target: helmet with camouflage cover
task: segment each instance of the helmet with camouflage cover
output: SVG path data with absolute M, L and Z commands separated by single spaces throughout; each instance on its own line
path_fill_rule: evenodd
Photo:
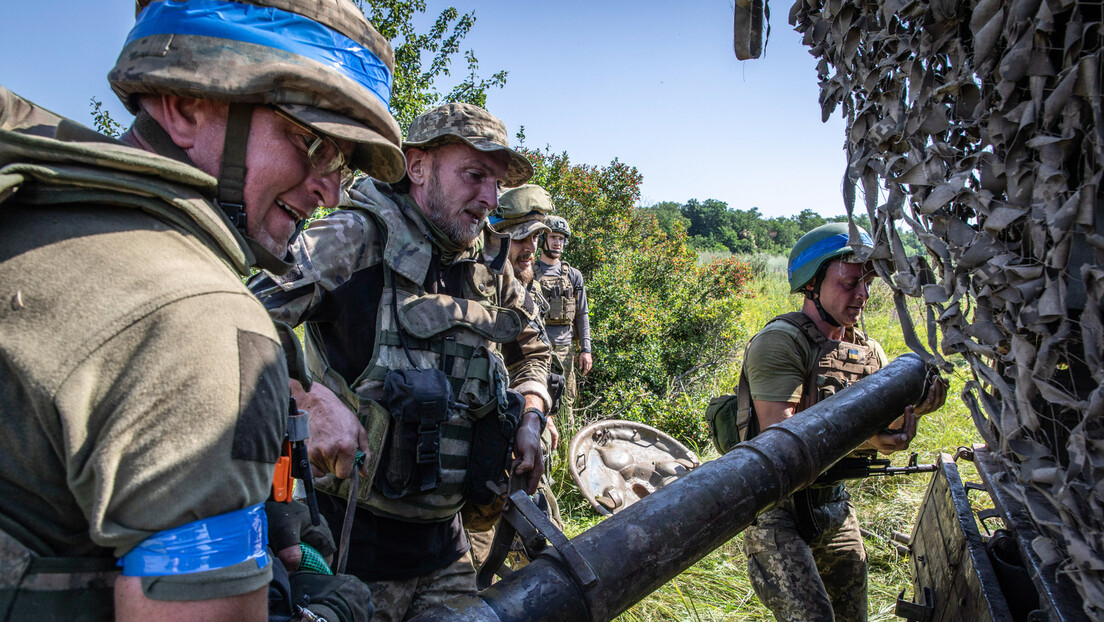
M 508 158 L 508 169 L 503 183 L 507 187 L 516 187 L 531 179 L 534 171 L 531 163 L 526 157 L 510 148 L 505 123 L 482 108 L 468 103 L 451 102 L 419 115 L 411 124 L 405 140 L 402 145 L 404 151 L 411 148 L 427 149 L 440 145 L 454 143 L 464 144 L 483 152 L 504 151 Z
M 490 214 L 489 221 L 495 230 L 509 235 L 513 240 L 522 240 L 535 233 L 546 232 L 550 229 L 545 223 L 545 217 L 553 208 L 550 194 L 543 188 L 534 184 L 527 184 L 504 192 L 499 198 L 498 207 Z
M 400 129 L 388 109 L 394 64 L 392 47 L 372 26 L 350 0 L 137 0 L 138 17 L 108 78 L 113 89 L 131 112 L 138 113 L 140 95 L 167 94 L 243 104 L 272 106 L 321 133 L 355 143 L 351 165 L 386 182 L 400 179 L 406 166 L 400 149 Z
M 850 244 L 849 227 L 847 223 L 829 223 L 813 229 L 800 238 L 790 252 L 788 264 L 788 277 L 792 293 L 799 292 L 818 275 L 823 267 L 833 259 L 840 258 L 844 261 L 853 260 L 866 261 L 855 254 L 855 249 Z M 863 229 L 856 227 L 861 247 L 873 247 L 871 236 Z
M 569 225 L 566 219 L 557 215 L 549 215 L 546 219 L 546 223 L 552 233 L 558 233 L 563 235 L 567 238 L 570 238 L 571 234 Z

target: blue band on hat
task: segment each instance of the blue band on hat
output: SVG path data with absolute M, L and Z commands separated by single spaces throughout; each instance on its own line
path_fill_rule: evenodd
M 331 67 L 375 94 L 389 110 L 392 75 L 382 60 L 370 50 L 337 31 L 304 16 L 274 8 L 221 0 L 165 0 L 161 2 L 153 2 L 142 11 L 127 38 L 126 43 L 148 36 L 167 34 L 206 36 L 244 42 L 277 49 L 308 58 Z
M 788 278 L 792 278 L 792 274 L 807 263 L 835 251 L 848 248 L 849 234 L 842 233 L 824 239 L 810 246 L 791 262 L 788 271 Z M 872 240 L 866 232 L 858 231 L 861 243 L 867 246 L 873 246 Z
M 267 567 L 269 560 L 266 549 L 268 540 L 266 515 L 262 503 L 247 508 L 195 521 L 151 536 L 117 561 L 124 576 L 156 576 L 179 575 L 225 568 L 250 560 L 255 560 L 259 568 Z

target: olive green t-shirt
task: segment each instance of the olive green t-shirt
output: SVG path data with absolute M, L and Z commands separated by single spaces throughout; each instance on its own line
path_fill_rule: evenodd
M 191 522 L 252 506 L 266 500 L 286 421 L 288 375 L 276 332 L 263 307 L 242 284 L 239 276 L 196 236 L 140 211 L 91 205 L 22 207 L 11 200 L 0 207 L 0 424 L 0 527 L 40 556 L 119 558 L 153 534 Z M 251 560 L 220 570 L 142 580 L 148 597 L 165 600 L 194 600 L 224 597 L 254 591 L 269 582 L 272 568 Z
M 810 371 L 815 364 L 815 348 L 803 334 L 800 328 L 784 320 L 778 320 L 770 323 L 751 340 L 745 353 L 744 370 L 747 375 L 751 396 L 755 400 L 790 403 L 800 402 L 804 385 Z M 872 347 L 882 367 L 888 363 L 887 357 L 879 344 L 868 337 L 865 342 Z M 862 335 L 856 329 L 850 329 L 848 342 L 855 339 L 854 334 Z

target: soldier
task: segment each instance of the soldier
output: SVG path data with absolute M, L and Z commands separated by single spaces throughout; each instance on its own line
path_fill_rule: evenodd
M 546 190 L 535 184 L 526 184 L 504 192 L 499 198 L 499 207 L 491 214 L 489 222 L 494 229 L 510 237 L 509 259 L 513 272 L 539 307 L 540 314 L 533 320 L 543 339 L 547 341 L 543 319 L 548 310 L 548 306 L 534 277 L 534 265 L 540 237 L 550 231 L 544 219 L 552 209 L 551 199 Z M 551 470 L 555 449 L 559 439 L 559 433 L 553 417 L 548 417 L 541 441 L 545 470 L 538 489 L 548 507 L 548 512 L 553 523 L 562 530 L 563 526 L 556 501 L 551 488 Z M 494 529 L 485 531 L 469 530 L 468 534 L 472 544 L 472 557 L 477 568 L 485 560 L 494 535 Z M 553 382 L 548 383 L 551 391 Z M 562 383 L 562 376 L 557 380 Z
M 578 345 L 578 370 L 584 376 L 591 370 L 593 362 L 592 357 L 588 306 L 583 278 L 580 271 L 560 259 L 571 235 L 567 221 L 559 216 L 549 215 L 546 222 L 551 230 L 545 237 L 537 267 L 541 287 L 550 308 L 545 319 L 555 358 L 561 368 L 565 381 L 565 388 L 558 415 L 561 422 L 566 421 L 574 428 L 573 406 L 577 395 L 577 384 L 574 348 Z
M 479 107 L 451 102 L 415 118 L 403 145 L 407 160 L 406 177 L 394 186 L 368 178 L 352 188 L 348 207 L 312 224 L 292 247 L 297 266 L 284 277 L 262 276 L 250 284 L 275 319 L 306 326 L 308 363 L 318 382 L 308 394 L 293 383 L 293 391 L 311 415 L 312 463 L 322 471 L 351 477 L 357 449 L 369 455 L 361 471 L 374 482 L 359 486 L 349 545 L 349 571 L 369 582 L 380 620 L 402 620 L 452 596 L 475 592 L 475 576 L 459 511 L 484 491 L 488 472 L 504 473 L 507 465 L 492 452 L 471 449 L 485 430 L 519 419 L 514 446 L 518 459 L 515 472 L 527 475 L 526 487 L 532 494 L 543 471 L 539 439 L 551 401 L 546 386 L 550 353 L 533 322 L 540 312 L 508 265 L 509 237 L 484 229 L 488 215 L 497 205 L 500 186 L 518 186 L 533 174 L 530 162 L 509 147 L 504 123 Z M 333 527 L 343 523 L 349 486 L 338 488 L 319 484 L 334 495 L 322 495 L 323 510 Z M 413 412 L 400 398 L 404 386 L 422 382 L 423 375 L 441 383 L 420 388 L 418 404 L 436 404 Z M 508 396 L 506 384 L 522 398 Z
M 882 367 L 888 361 L 880 346 L 856 329 L 874 277 L 871 264 L 859 261 L 850 245 L 847 224 L 833 223 L 812 230 L 797 241 L 789 256 L 789 280 L 792 293 L 802 292 L 805 297 L 801 311 L 777 316 L 748 343 L 738 389 L 741 411 L 737 420 L 748 423 L 744 441 L 766 427 L 781 422 Z M 761 515 L 744 533 L 750 580 L 761 601 L 782 621 L 842 621 L 867 620 L 866 557 L 855 512 L 842 482 L 819 481 Z M 916 431 L 916 417 L 940 408 L 946 398 L 946 385 L 937 380 L 919 405 L 908 407 L 897 422 L 870 439 L 857 450 L 857 457 L 906 450 Z M 868 233 L 858 230 L 864 245 L 872 244 Z
M 240 280 L 256 265 L 279 271 L 296 225 L 320 205 L 336 205 L 347 165 L 393 180 L 403 171 L 398 128 L 388 111 L 392 49 L 349 1 L 164 2 L 140 0 L 137 20 L 108 79 L 137 120 L 117 142 L 0 90 L 0 298 L 0 496 L 0 619 L 129 620 L 264 620 L 272 563 L 266 551 L 264 500 L 268 497 L 288 414 L 288 372 L 276 327 Z M 358 604 L 339 596 L 316 612 L 332 618 L 366 616 L 367 598 Z

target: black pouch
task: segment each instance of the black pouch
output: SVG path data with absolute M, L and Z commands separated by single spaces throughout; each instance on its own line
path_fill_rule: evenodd
M 388 372 L 384 380 L 384 403 L 391 416 L 391 425 L 385 440 L 375 482 L 379 490 L 388 498 L 397 499 L 412 494 L 426 493 L 437 488 L 441 480 L 440 447 L 440 426 L 448 419 L 453 403 L 452 389 L 446 374 L 438 369 L 401 369 Z
M 509 476 L 509 468 L 512 457 L 514 440 L 525 403 L 524 397 L 516 391 L 506 390 L 506 410 L 500 413 L 497 408 L 474 422 L 472 443 L 464 492 L 465 502 L 480 506 L 492 505 L 496 500 L 497 496 L 485 484 L 490 481 L 501 487 L 505 486 Z
M 566 385 L 565 377 L 558 373 L 550 373 L 548 379 L 547 385 L 551 400 L 551 406 L 547 415 L 554 415 L 558 413 L 561 403 L 561 401 Z

